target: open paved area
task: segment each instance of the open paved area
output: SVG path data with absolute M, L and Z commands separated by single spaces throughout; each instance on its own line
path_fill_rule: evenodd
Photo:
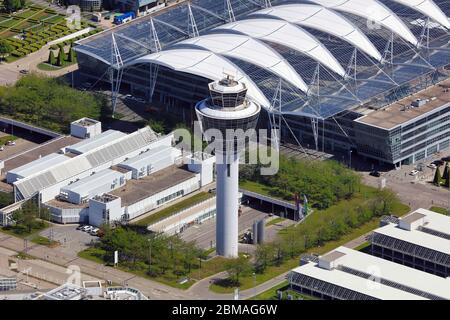
M 193 226 L 184 231 L 181 236 L 184 241 L 195 241 L 197 245 L 201 248 L 208 249 L 215 246 L 215 219 L 210 219 L 202 224 Z M 266 217 L 267 214 L 248 207 L 242 207 L 243 212 L 239 220 L 239 233 L 241 234 L 252 227 L 254 221 L 256 221 Z
M 80 230 L 76 230 L 78 225 L 58 225 L 54 224 L 53 226 L 41 232 L 40 231 L 40 235 L 58 242 L 61 244 L 54 249 L 56 250 L 74 255 L 76 255 L 81 251 L 86 249 L 92 242 L 97 240 L 98 238 Z

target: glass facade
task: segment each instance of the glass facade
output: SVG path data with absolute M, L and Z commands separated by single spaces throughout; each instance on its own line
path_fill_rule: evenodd
M 355 122 L 355 130 L 358 132 L 356 141 L 358 152 L 369 157 L 375 158 L 381 161 L 393 164 L 402 163 L 410 164 L 424 159 L 432 155 L 449 147 L 450 137 L 450 106 L 447 102 L 447 104 L 422 117 L 413 120 L 389 130 L 359 122 Z

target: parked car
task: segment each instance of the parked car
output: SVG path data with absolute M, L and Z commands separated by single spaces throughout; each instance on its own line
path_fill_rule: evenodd
M 15 141 L 7 141 L 6 145 L 9 146 L 15 146 L 16 145 Z
M 97 236 L 100 229 L 98 228 L 94 228 L 88 232 L 90 233 L 90 234 L 94 236 Z
M 4 149 L 4 147 L 2 146 L 0 146 L 0 151 L 3 151 Z
M 448 157 L 443 157 L 441 160 L 445 162 L 450 162 L 450 156 L 446 156 Z
M 86 226 L 84 225 L 80 225 L 75 229 L 77 230 L 81 230 Z
M 381 177 L 381 173 L 379 171 L 373 170 L 375 171 L 370 172 L 370 175 L 374 177 Z
M 411 176 L 415 176 L 420 172 L 417 170 L 412 170 L 410 173 Z
M 84 226 L 81 230 L 85 232 L 89 232 L 93 229 L 95 228 L 92 226 Z
M 29 73 L 29 71 L 24 69 L 23 69 L 19 71 L 21 74 L 25 74 L 25 75 Z
M 436 169 L 437 167 L 437 165 L 433 163 L 430 163 L 427 167 L 432 169 Z
M 437 160 L 433 161 L 433 165 L 434 164 L 437 166 L 442 166 L 446 163 L 442 160 Z

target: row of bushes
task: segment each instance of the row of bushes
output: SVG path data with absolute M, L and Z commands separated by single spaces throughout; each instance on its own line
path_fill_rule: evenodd
M 17 57 L 22 57 L 27 55 L 40 49 L 47 43 L 54 40 L 66 35 L 67 34 L 63 33 L 65 34 L 53 37 L 38 41 L 39 37 L 37 36 L 31 36 L 25 40 L 11 39 L 6 40 L 16 49 L 11 53 L 12 56 Z M 88 36 L 92 35 L 101 31 L 102 30 L 96 29 L 85 34 L 72 39 L 63 41 L 60 43 L 51 46 L 49 49 L 56 50 L 65 46 L 71 45 L 76 41 L 80 40 Z M 71 32 L 67 33 L 70 34 Z

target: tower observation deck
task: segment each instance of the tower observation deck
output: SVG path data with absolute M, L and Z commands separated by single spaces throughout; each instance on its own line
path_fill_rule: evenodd
M 216 250 L 218 255 L 232 258 L 238 256 L 238 208 L 239 160 L 239 155 L 245 146 L 245 140 L 248 136 L 248 130 L 255 129 L 261 110 L 260 106 L 247 98 L 247 88 L 245 84 L 234 80 L 230 75 L 223 79 L 209 84 L 210 98 L 199 102 L 196 107 L 196 112 L 204 135 L 209 142 L 214 141 L 215 145 L 217 181 L 217 189 L 216 205 L 217 209 L 216 230 Z

